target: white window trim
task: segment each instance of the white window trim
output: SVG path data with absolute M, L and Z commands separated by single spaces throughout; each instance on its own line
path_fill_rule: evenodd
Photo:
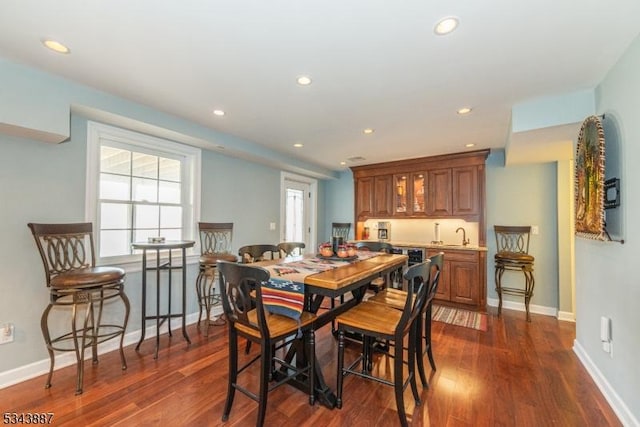
M 184 195 L 190 202 L 192 209 L 186 216 L 183 240 L 196 240 L 196 226 L 200 217 L 201 193 L 201 150 L 198 148 L 120 128 L 115 127 L 91 121 L 87 121 L 87 148 L 85 206 L 85 221 L 94 223 L 94 234 L 96 248 L 99 248 L 99 234 L 96 229 L 97 221 L 97 204 L 99 189 L 100 141 L 106 139 L 119 143 L 138 146 L 148 150 L 165 152 L 187 157 L 188 161 L 183 176 L 192 183 L 189 194 Z M 97 264 L 123 265 L 127 271 L 135 271 L 139 268 L 133 266 L 127 269 L 127 264 L 132 263 L 140 264 L 141 255 L 128 255 L 115 257 L 97 258 Z M 198 257 L 193 248 L 186 252 L 190 255 Z

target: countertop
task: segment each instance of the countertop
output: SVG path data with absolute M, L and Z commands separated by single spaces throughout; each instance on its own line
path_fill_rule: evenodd
M 395 241 L 394 241 L 392 240 L 387 242 L 391 244 L 395 247 L 422 248 L 432 249 L 453 250 L 481 251 L 487 251 L 487 247 L 472 245 L 471 244 L 464 246 L 460 244 L 434 244 L 422 242 Z

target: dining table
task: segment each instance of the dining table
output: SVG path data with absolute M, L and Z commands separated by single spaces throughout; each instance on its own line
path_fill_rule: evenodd
M 304 309 L 317 315 L 314 325 L 314 331 L 330 323 L 339 315 L 360 303 L 365 295 L 368 285 L 373 279 L 387 275 L 407 265 L 408 257 L 402 254 L 372 253 L 366 253 L 362 251 L 347 261 L 340 259 L 328 260 L 335 264 L 329 268 L 323 268 L 299 278 L 304 289 Z M 328 386 L 323 374 L 322 368 L 316 356 L 314 384 L 316 400 L 328 408 L 334 408 L 336 404 L 336 397 L 334 391 Z M 255 263 L 266 268 L 274 278 L 283 267 L 299 265 L 301 259 L 308 263 L 323 262 L 317 255 L 308 254 L 302 257 L 293 257 Z M 290 347 L 286 355 L 287 361 L 303 367 L 306 363 L 303 340 L 297 340 L 295 344 Z M 309 389 L 308 383 L 302 378 L 295 378 L 289 381 L 295 387 L 305 391 Z M 323 302 L 327 297 L 329 300 L 337 298 L 342 302 L 329 308 L 323 308 Z M 339 298 L 350 294 L 352 298 Z

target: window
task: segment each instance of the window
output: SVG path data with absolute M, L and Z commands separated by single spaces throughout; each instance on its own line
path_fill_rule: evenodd
M 102 262 L 124 262 L 132 260 L 131 242 L 147 241 L 149 237 L 164 237 L 168 240 L 194 240 L 196 218 L 199 213 L 200 175 L 200 150 L 186 145 L 93 122 L 88 122 L 87 177 L 87 220 L 93 222 L 98 256 Z

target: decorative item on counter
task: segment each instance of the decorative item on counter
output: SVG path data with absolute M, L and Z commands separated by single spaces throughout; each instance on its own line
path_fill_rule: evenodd
M 353 244 L 348 244 L 346 245 L 347 249 L 347 252 L 349 257 L 352 257 L 357 255 L 357 247 Z
M 364 227 L 363 236 L 363 240 L 368 240 L 370 236 L 370 231 L 369 227 Z
M 326 242 L 322 244 L 321 244 L 319 248 L 319 254 L 325 257 L 329 257 L 333 256 L 334 252 L 333 251 L 332 245 L 330 242 Z
M 347 247 L 346 245 L 339 245 L 336 253 L 338 257 L 343 258 L 345 258 L 349 256 L 348 254 Z
M 432 243 L 430 244 L 442 244 L 443 242 L 441 241 L 440 234 L 440 224 L 436 222 L 435 224 L 434 222 L 434 240 L 430 242 Z

